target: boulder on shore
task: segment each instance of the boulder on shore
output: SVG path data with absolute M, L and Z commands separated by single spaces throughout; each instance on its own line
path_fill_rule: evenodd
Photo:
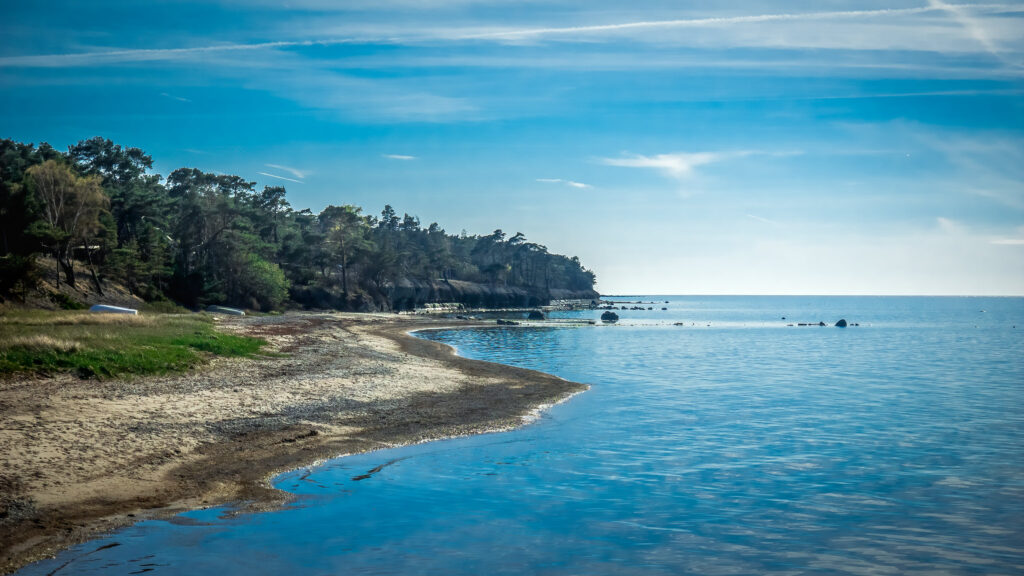
M 620 318 L 616 313 L 609 311 L 605 311 L 601 316 L 601 320 L 604 322 L 615 322 Z

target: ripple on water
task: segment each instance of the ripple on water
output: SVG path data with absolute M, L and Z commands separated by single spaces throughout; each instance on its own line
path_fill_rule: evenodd
M 671 298 L 668 311 L 621 312 L 626 327 L 499 329 L 431 333 L 429 337 L 455 345 L 463 355 L 538 369 L 592 385 L 590 391 L 544 413 L 533 425 L 512 432 L 446 441 L 354 456 L 279 477 L 277 484 L 303 496 L 298 505 L 281 512 L 220 518 L 218 511 L 190 512 L 196 526 L 149 521 L 112 536 L 123 545 L 94 553 L 89 562 L 70 562 L 67 573 L 131 573 L 144 550 L 173 572 L 222 575 L 255 572 L 510 574 L 574 574 L 1021 573 L 1024 569 L 1024 411 L 1024 358 L 1021 333 L 1007 327 L 1024 325 L 1024 299 L 812 298 Z M 861 328 L 789 328 L 780 317 L 833 321 L 843 316 Z M 702 329 L 644 324 L 655 322 L 705 324 Z M 43 575 L 59 564 L 43 563 L 24 571 Z

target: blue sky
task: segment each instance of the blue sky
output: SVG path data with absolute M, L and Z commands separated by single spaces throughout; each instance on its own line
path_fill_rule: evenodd
M 457 233 L 521 232 L 555 252 L 577 255 L 597 273 L 602 293 L 867 294 L 1024 294 L 1024 2 L 979 3 L 930 0 L 875 2 L 781 0 L 752 2 L 422 0 L 147 2 L 3 2 L 0 40 L 0 136 L 63 147 L 97 134 L 148 151 L 161 175 L 183 166 L 241 175 L 261 185 L 286 185 L 292 206 L 318 211 L 328 204 L 354 203 L 375 214 L 386 204 Z

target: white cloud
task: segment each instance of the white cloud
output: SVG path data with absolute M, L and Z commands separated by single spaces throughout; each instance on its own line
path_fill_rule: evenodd
M 267 163 L 266 166 L 272 168 L 285 171 L 291 174 L 296 178 L 302 179 L 305 178 L 308 172 L 303 171 L 293 168 L 286 166 L 275 164 Z
M 382 154 L 383 158 L 406 161 L 418 159 L 416 156 L 396 154 Z
M 265 172 L 260 171 L 256 173 L 258 174 L 272 178 L 283 180 L 296 183 L 303 183 L 302 181 L 286 177 Z
M 618 158 L 604 158 L 600 161 L 605 165 L 621 167 L 655 169 L 675 179 L 682 179 L 690 176 L 697 167 L 722 161 L 726 159 L 750 155 L 751 151 L 736 151 L 732 152 L 708 152 L 660 154 L 651 156 L 635 155 L 630 155 Z
M 759 216 L 751 214 L 747 214 L 746 217 L 754 220 L 759 222 L 775 226 L 780 226 L 779 222 L 766 218 Z
M 987 28 L 983 20 L 974 16 L 962 5 L 952 5 L 939 0 L 928 0 L 929 6 L 950 13 L 979 44 L 989 53 L 1004 63 L 1018 68 L 1022 67 L 1022 63 L 1013 61 L 1005 56 L 1001 47 L 997 45 L 993 31 Z
M 163 91 L 160 95 L 167 98 L 182 102 L 191 103 L 193 100 L 183 97 L 177 96 L 164 92 Z
M 0 67 L 35 67 L 33 68 L 93 66 L 118 63 L 192 59 L 213 53 L 262 50 L 303 46 L 310 46 L 316 43 L 311 41 L 279 41 L 273 42 L 221 44 L 181 48 L 103 50 L 88 52 L 0 57 Z
M 966 233 L 966 228 L 960 223 L 948 218 L 942 217 L 937 217 L 936 219 L 939 229 L 943 232 L 949 234 L 954 234 L 958 235 Z
M 1022 50 L 1020 6 L 1012 4 L 950 4 L 937 0 L 929 0 L 929 5 L 903 8 L 730 15 L 683 18 L 664 18 L 592 24 L 527 27 L 493 25 L 491 21 L 467 20 L 460 26 L 432 27 L 430 21 L 390 19 L 382 26 L 372 10 L 359 12 L 362 18 L 346 14 L 335 23 L 318 13 L 306 20 L 290 18 L 280 24 L 280 33 L 297 39 L 266 42 L 239 42 L 175 48 L 136 48 L 0 57 L 0 67 L 60 68 L 154 61 L 197 60 L 213 54 L 254 51 L 285 52 L 302 47 L 371 44 L 421 45 L 442 42 L 463 42 L 534 43 L 544 41 L 589 43 L 626 38 L 650 44 L 704 48 L 755 47 L 792 48 L 822 48 L 876 52 L 882 50 L 925 51 L 941 53 L 987 53 L 1018 69 Z M 561 18 L 589 22 L 607 13 L 599 8 L 566 10 Z M 649 9 L 646 14 L 666 15 Z
M 535 181 L 545 183 L 561 183 L 571 187 L 582 189 L 592 188 L 591 185 L 576 181 L 568 180 L 557 178 L 537 178 Z

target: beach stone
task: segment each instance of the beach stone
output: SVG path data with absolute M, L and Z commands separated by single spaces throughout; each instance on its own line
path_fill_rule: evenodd
M 845 319 L 841 319 L 837 322 L 836 322 L 835 326 L 838 327 L 844 328 L 848 326 L 848 324 L 846 320 Z

